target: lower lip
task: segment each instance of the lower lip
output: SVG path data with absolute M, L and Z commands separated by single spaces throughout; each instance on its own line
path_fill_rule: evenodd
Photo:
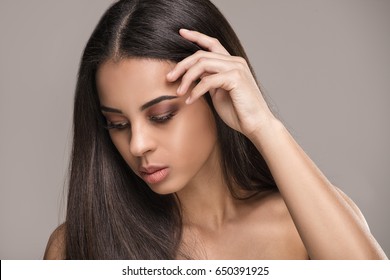
M 147 174 L 149 173 L 142 173 L 142 177 L 144 181 L 151 184 L 155 184 L 160 182 L 164 180 L 167 176 L 169 172 L 168 173 L 168 168 L 163 168 L 165 169 L 161 169 L 153 173 Z

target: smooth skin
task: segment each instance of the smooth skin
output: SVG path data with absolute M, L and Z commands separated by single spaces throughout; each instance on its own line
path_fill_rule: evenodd
M 178 124 L 183 119 L 190 125 L 197 124 L 197 128 L 205 128 L 210 122 L 207 105 L 201 97 L 209 91 L 218 114 L 226 124 L 248 137 L 265 159 L 277 184 L 279 192 L 264 193 L 249 200 L 239 201 L 232 198 L 223 182 L 215 138 L 215 129 L 212 125 L 207 127 L 204 154 L 198 155 L 193 165 L 187 167 L 178 157 L 163 163 L 169 166 L 170 173 L 167 179 L 170 183 L 175 182 L 175 189 L 169 189 L 165 181 L 158 184 L 149 184 L 152 189 L 159 193 L 176 192 L 183 206 L 184 224 L 181 250 L 194 258 L 219 259 L 388 259 L 371 234 L 362 214 L 352 200 L 331 184 L 294 140 L 282 123 L 272 114 L 263 98 L 246 62 L 243 58 L 231 56 L 217 40 L 195 31 L 180 29 L 181 36 L 199 45 L 204 51 L 199 51 L 175 65 L 153 60 L 128 59 L 119 63 L 107 62 L 99 70 L 97 75 L 100 103 L 121 110 L 121 114 L 110 114 L 103 112 L 109 122 L 128 122 L 128 130 L 110 131 L 111 138 L 121 154 L 136 173 L 140 164 L 162 160 L 168 152 L 189 152 L 189 146 L 200 139 L 196 131 Z M 147 115 L 143 115 L 136 109 L 148 100 L 162 94 L 157 89 L 179 97 L 156 105 L 174 104 L 180 109 L 170 122 L 164 125 L 166 130 L 181 132 L 186 131 L 197 139 L 183 138 L 176 142 L 183 147 L 170 146 L 169 142 L 154 137 L 161 127 L 147 122 Z M 47 259 L 63 258 L 64 250 L 63 226 L 55 231 L 49 241 L 45 255 Z M 142 73 L 142 69 L 155 69 L 147 75 L 140 75 L 139 90 L 146 82 L 153 89 L 137 95 L 134 83 L 125 84 L 130 74 Z M 205 114 L 195 121 L 193 113 L 200 111 Z M 127 92 L 133 93 L 131 104 Z M 146 130 L 140 130 L 141 124 L 146 125 Z

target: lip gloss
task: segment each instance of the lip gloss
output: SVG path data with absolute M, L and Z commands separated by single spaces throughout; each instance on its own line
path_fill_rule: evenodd
M 142 177 L 144 181 L 151 184 L 155 184 L 160 182 L 164 180 L 167 176 L 169 172 L 168 168 L 164 168 L 151 173 L 142 173 Z

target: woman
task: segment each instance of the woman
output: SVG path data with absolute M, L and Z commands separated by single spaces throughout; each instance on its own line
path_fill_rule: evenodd
M 297 144 L 280 121 L 273 115 L 263 98 L 242 46 L 228 22 L 208 0 L 128 0 L 115 3 L 103 16 L 88 42 L 81 61 L 74 105 L 74 134 L 66 221 L 51 236 L 45 254 L 46 259 L 322 259 L 386 259 L 384 253 L 371 234 L 360 211 L 348 197 L 330 183 Z

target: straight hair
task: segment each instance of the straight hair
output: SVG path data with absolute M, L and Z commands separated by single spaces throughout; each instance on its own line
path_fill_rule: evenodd
M 66 239 L 66 259 L 162 259 L 193 258 L 188 253 L 179 251 L 179 247 L 182 237 L 182 220 L 180 204 L 175 194 L 161 195 L 154 193 L 128 166 L 113 144 L 107 131 L 104 127 L 106 123 L 100 109 L 96 85 L 96 73 L 99 66 L 109 60 L 119 61 L 130 58 L 144 58 L 176 62 L 176 63 L 200 50 L 199 46 L 181 37 L 178 32 L 180 28 L 195 30 L 217 39 L 231 55 L 245 58 L 249 65 L 249 61 L 239 40 L 228 22 L 216 7 L 209 0 L 122 0 L 113 4 L 103 15 L 88 41 L 84 50 L 79 69 L 74 102 L 73 129 L 73 143 L 70 166 L 70 173 L 65 231 Z M 232 129 L 223 122 L 214 109 L 210 96 L 207 93 L 206 98 L 215 118 L 224 179 L 233 196 L 238 199 L 247 199 L 234 190 L 237 186 L 253 194 L 271 190 L 278 191 L 275 182 L 263 158 L 254 145 L 242 134 Z

